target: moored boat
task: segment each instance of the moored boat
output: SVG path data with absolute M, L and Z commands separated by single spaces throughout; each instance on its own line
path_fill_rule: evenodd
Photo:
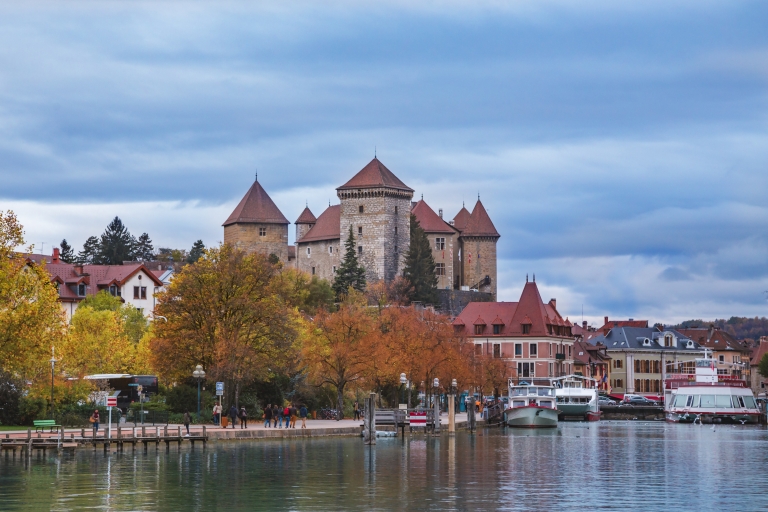
M 511 427 L 542 428 L 557 427 L 559 412 L 556 407 L 555 388 L 551 386 L 521 385 L 514 385 L 510 378 L 509 385 L 509 406 L 504 412 L 506 424 Z
M 550 383 L 555 387 L 556 407 L 560 412 L 560 420 L 572 419 L 591 421 L 599 421 L 600 415 L 598 400 L 598 393 L 595 379 L 578 375 L 568 375 L 563 377 L 549 379 Z

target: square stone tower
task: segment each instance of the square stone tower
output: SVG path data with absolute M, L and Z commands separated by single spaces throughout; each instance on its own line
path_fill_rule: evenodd
M 461 284 L 472 288 L 476 287 L 479 291 L 492 293 L 495 299 L 497 295 L 497 243 L 500 236 L 479 198 L 472 212 L 468 217 L 461 213 L 467 210 L 463 208 L 454 220 L 454 225 L 461 230 L 460 242 L 462 254 L 461 263 Z
M 370 282 L 381 280 L 389 282 L 402 273 L 405 255 L 409 248 L 410 236 L 410 221 L 411 201 L 414 191 L 401 181 L 375 157 L 374 159 L 345 184 L 337 189 L 337 195 L 340 200 L 340 243 L 342 251 L 348 237 L 350 226 L 356 241 L 359 261 L 366 270 L 366 279 Z

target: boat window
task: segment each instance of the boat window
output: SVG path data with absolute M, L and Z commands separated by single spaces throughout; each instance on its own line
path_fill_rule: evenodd
M 525 401 L 523 400 L 513 400 L 512 405 L 512 407 L 521 407 L 525 406 Z
M 687 397 L 686 406 L 690 407 L 693 403 L 694 396 L 690 395 L 688 396 Z
M 684 407 L 686 402 L 687 396 L 685 395 L 677 395 L 673 404 L 673 407 Z
M 695 408 L 700 407 L 700 396 L 698 395 L 693 395 L 693 400 L 691 406 Z
M 704 408 L 714 408 L 715 406 L 715 396 L 713 395 L 702 395 L 701 398 L 701 407 Z
M 731 396 L 729 395 L 717 395 L 716 398 L 716 406 L 719 408 L 730 408 L 732 407 Z
M 540 406 L 545 407 L 552 407 L 552 401 L 548 400 L 540 400 L 539 403 Z
M 745 405 L 745 407 L 752 409 L 753 409 L 757 408 L 754 397 L 750 396 L 744 396 L 743 398 Z
M 734 396 L 732 397 L 733 401 L 733 407 L 738 408 L 743 408 L 744 406 L 744 402 L 742 397 L 740 396 Z

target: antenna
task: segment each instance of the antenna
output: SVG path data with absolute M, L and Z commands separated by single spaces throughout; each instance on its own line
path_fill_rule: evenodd
M 258 171 L 256 168 L 255 177 L 255 181 L 258 181 Z
M 526 283 L 528 283 L 528 278 L 529 278 L 528 274 L 526 274 Z
M 374 150 L 374 157 L 376 160 L 377 156 L 377 148 L 375 145 Z
M 533 281 L 535 284 L 536 279 L 535 281 L 535 273 L 533 273 Z

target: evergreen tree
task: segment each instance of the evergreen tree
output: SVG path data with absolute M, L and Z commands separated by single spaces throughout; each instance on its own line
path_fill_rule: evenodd
M 437 284 L 438 280 L 435 271 L 435 263 L 430 244 L 426 234 L 417 221 L 415 215 L 410 215 L 410 246 L 405 259 L 404 277 L 412 284 L 412 290 L 410 300 L 434 305 L 438 301 L 437 292 Z
M 143 233 L 139 238 L 136 244 L 134 254 L 135 259 L 139 261 L 152 261 L 154 258 L 154 250 L 151 239 L 147 233 Z
M 193 245 L 187 256 L 187 263 L 192 264 L 196 262 L 202 257 L 205 246 L 202 240 L 197 240 Z
M 66 263 L 74 263 L 76 259 L 73 249 L 64 238 L 60 244 L 60 260 Z
M 138 243 L 123 224 L 121 220 L 116 216 L 107 227 L 100 239 L 99 254 L 96 263 L 110 265 L 117 265 L 121 264 L 125 261 L 136 261 L 135 253 Z
M 80 264 L 95 264 L 99 258 L 100 250 L 100 246 L 99 239 L 95 236 L 90 236 L 83 245 L 83 250 L 79 252 L 76 261 Z
M 356 250 L 356 241 L 353 232 L 352 226 L 350 225 L 348 238 L 345 243 L 345 253 L 344 258 L 336 275 L 333 285 L 333 289 L 338 299 L 347 294 L 350 286 L 359 291 L 363 291 L 366 285 L 365 270 L 358 262 Z

